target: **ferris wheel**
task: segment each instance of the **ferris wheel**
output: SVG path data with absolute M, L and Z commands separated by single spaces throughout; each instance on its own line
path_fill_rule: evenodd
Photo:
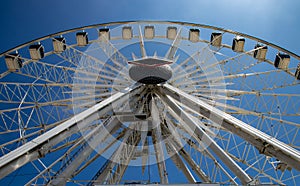
M 206 25 L 181 22 L 135 21 L 131 22 L 117 22 L 87 26 L 52 34 L 21 45 L 0 55 L 0 183 L 16 183 L 28 185 L 91 185 L 114 184 L 196 184 L 205 183 L 241 185 L 269 184 L 294 185 L 300 182 L 300 57 L 292 52 L 268 42 L 242 33 Z

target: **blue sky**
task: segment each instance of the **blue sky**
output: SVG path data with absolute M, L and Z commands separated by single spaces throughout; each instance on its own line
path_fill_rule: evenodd
M 300 1 L 294 0 L 216 0 L 212 1 L 206 0 L 123 0 L 53 0 L 49 1 L 27 0 L 10 0 L 1 2 L 0 11 L 1 18 L 0 41 L 0 52 L 3 52 L 15 46 L 42 36 L 64 30 L 85 25 L 114 21 L 137 20 L 162 20 L 181 21 L 208 24 L 246 33 L 267 40 L 294 52 L 300 54 L 300 49 L 299 45 L 300 41 L 299 33 L 300 23 L 299 21 L 300 15 L 299 9 L 300 5 Z

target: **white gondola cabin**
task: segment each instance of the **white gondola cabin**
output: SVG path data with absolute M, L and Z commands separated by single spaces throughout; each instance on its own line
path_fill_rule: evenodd
M 155 33 L 154 26 L 145 26 L 144 31 L 144 35 L 146 39 L 153 39 L 155 35 Z
M 55 53 L 60 53 L 66 50 L 66 41 L 64 37 L 57 37 L 52 40 L 53 42 L 53 48 Z
M 19 70 L 22 66 L 22 60 L 19 54 L 16 52 L 17 53 L 12 53 L 5 56 L 5 60 L 7 67 L 9 71 L 15 71 Z
M 189 41 L 194 42 L 198 42 L 199 41 L 200 31 L 199 29 L 190 29 L 189 32 Z
M 211 35 L 210 41 L 212 46 L 219 47 L 221 46 L 222 42 L 222 33 L 217 32 L 213 32 Z
M 35 60 L 39 60 L 43 58 L 44 56 L 44 47 L 39 43 L 37 44 L 31 45 L 29 46 L 29 50 L 31 58 L 31 59 Z
M 83 31 L 81 32 L 76 33 L 76 37 L 77 45 L 80 46 L 86 46 L 88 43 L 88 33 Z
M 290 62 L 290 56 L 286 54 L 280 53 L 278 53 L 275 58 L 274 65 L 277 68 L 285 70 L 287 69 Z
M 254 46 L 256 47 L 254 48 L 255 50 L 253 55 L 254 57 L 255 58 L 259 60 L 265 60 L 268 47 L 266 46 L 260 45 L 262 44 L 258 44 Z
M 171 26 L 167 28 L 167 38 L 170 39 L 174 40 L 176 37 L 177 33 L 177 29 L 178 28 L 174 27 Z
M 232 46 L 232 50 L 235 52 L 243 52 L 244 50 L 245 38 L 238 36 L 237 36 L 233 39 Z
M 110 32 L 109 28 L 102 28 L 100 29 L 99 30 L 99 40 L 102 41 L 110 40 Z
M 122 28 L 122 38 L 126 40 L 132 39 L 133 35 L 132 27 L 128 26 L 126 26 Z

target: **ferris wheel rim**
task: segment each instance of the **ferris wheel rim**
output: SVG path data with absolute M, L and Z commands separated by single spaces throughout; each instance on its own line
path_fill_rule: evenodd
M 293 52 L 277 45 L 257 37 L 240 32 L 231 30 L 224 28 L 219 27 L 205 24 L 188 22 L 174 21 L 170 21 L 162 20 L 164 21 L 150 20 L 133 20 L 131 21 L 118 21 L 101 23 L 88 25 L 87 26 L 77 27 L 54 33 L 43 36 L 40 37 L 24 43 L 12 48 L 5 51 L 0 54 L 0 57 L 8 53 L 10 53 L 29 45 L 53 37 L 72 32 L 82 30 L 98 27 L 102 27 L 115 25 L 124 24 L 128 24 L 137 23 L 135 24 L 143 23 L 147 23 L 151 24 L 155 23 L 166 24 L 176 24 L 186 26 L 192 26 L 202 28 L 206 28 L 218 31 L 226 32 L 247 38 L 261 43 L 272 47 L 278 50 L 290 55 L 299 60 L 300 60 L 300 56 Z

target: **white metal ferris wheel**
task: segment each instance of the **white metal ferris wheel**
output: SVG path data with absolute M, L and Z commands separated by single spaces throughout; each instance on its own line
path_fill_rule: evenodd
M 138 21 L 136 22 L 119 22 L 95 25 L 78 28 L 54 34 L 23 44 L 0 55 L 1 76 L 0 91 L 0 183 L 11 183 L 16 180 L 18 184 L 37 185 L 93 185 L 135 183 L 148 184 L 152 183 L 171 184 L 179 183 L 249 184 L 266 184 L 295 185 L 300 182 L 300 84 L 300 75 L 299 56 L 271 43 L 245 34 L 206 25 L 176 22 Z

